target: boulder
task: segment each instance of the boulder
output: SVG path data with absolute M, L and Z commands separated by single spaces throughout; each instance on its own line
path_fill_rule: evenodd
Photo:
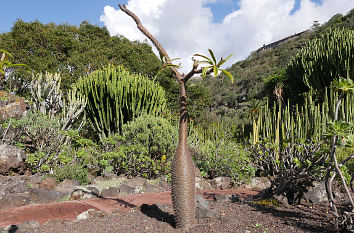
M 24 182 L 20 182 L 15 184 L 14 185 L 9 187 L 5 190 L 5 194 L 23 193 L 30 191 L 29 190 L 29 189 L 28 185 Z
M 19 148 L 14 146 L 4 144 L 0 144 L 0 174 L 6 175 L 7 174 L 12 170 L 19 171 L 23 170 L 25 157 L 26 157 L 25 152 Z
M 215 194 L 214 197 L 214 201 L 218 203 L 230 202 L 231 200 L 227 195 L 221 194 Z
M 327 196 L 325 185 L 325 183 L 323 182 L 314 182 L 313 185 L 313 187 L 310 187 L 307 192 L 305 192 L 302 198 L 302 201 L 304 201 L 308 203 L 320 204 L 328 201 Z
M 101 196 L 104 197 L 115 197 L 119 196 L 119 189 L 116 187 L 110 187 L 103 189 L 101 192 Z
M 254 190 L 258 191 L 270 188 L 271 187 L 271 183 L 269 179 L 270 178 L 264 177 L 254 177 L 250 179 L 249 183 L 245 185 L 245 188 L 248 189 Z
M 30 199 L 25 195 L 8 194 L 10 195 L 2 196 L 0 199 L 0 209 L 8 209 L 21 206 L 27 205 L 30 203 Z
M 135 187 L 132 187 L 126 184 L 123 184 L 118 187 L 120 195 L 121 194 L 131 194 L 135 193 Z
M 57 182 L 55 178 L 53 177 L 48 177 L 44 179 L 43 179 L 39 185 L 39 188 L 47 190 L 51 190 L 55 189 L 56 185 L 57 187 Z
M 211 184 L 205 179 L 201 177 L 197 177 L 196 175 L 195 182 L 195 186 L 196 190 L 211 190 L 212 188 Z
M 25 114 L 27 106 L 26 105 L 24 99 L 15 95 L 11 94 L 8 93 L 4 91 L 0 91 L 0 123 L 2 123 L 8 119 L 11 118 L 20 118 Z
M 78 181 L 74 180 L 65 180 L 60 183 L 60 184 L 55 187 L 55 190 L 66 194 L 69 195 L 74 191 L 76 187 L 80 185 L 80 184 Z
M 208 200 L 206 200 L 202 195 L 198 195 L 198 193 L 195 197 L 196 203 L 196 217 L 197 219 L 206 218 L 212 218 L 217 216 L 217 214 L 216 210 L 212 210 L 210 209 Z
M 211 184 L 213 188 L 223 190 L 231 188 L 232 184 L 232 182 L 231 178 L 227 177 L 218 177 L 214 178 L 211 182 Z
M 63 193 L 53 190 L 48 190 L 37 188 L 35 188 L 30 191 L 30 200 L 35 203 L 45 204 L 53 202 L 59 201 L 66 197 L 67 195 Z

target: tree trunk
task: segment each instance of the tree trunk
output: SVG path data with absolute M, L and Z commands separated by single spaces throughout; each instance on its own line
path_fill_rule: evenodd
M 195 173 L 194 164 L 189 151 L 187 142 L 188 124 L 187 104 L 186 87 L 185 82 L 180 81 L 180 115 L 179 138 L 179 143 L 174 157 L 172 163 L 172 197 L 173 205 L 176 216 L 175 215 L 176 223 L 176 227 L 184 229 L 188 229 L 194 226 L 195 222 Z

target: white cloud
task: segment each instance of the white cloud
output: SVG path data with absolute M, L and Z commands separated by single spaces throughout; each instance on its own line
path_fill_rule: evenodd
M 240 9 L 226 16 L 221 24 L 213 22 L 213 15 L 206 3 L 228 2 L 230 0 L 156 0 L 152 1 L 142 0 L 129 0 L 126 7 L 132 11 L 140 18 L 143 24 L 161 43 L 167 51 L 171 58 L 182 57 L 183 72 L 188 72 L 191 68 L 191 56 L 195 53 L 208 54 L 207 49 L 211 48 L 215 53 L 217 57 L 225 57 L 232 53 L 236 55 L 225 65 L 230 65 L 238 60 L 246 58 L 250 53 L 263 45 L 293 34 L 310 28 L 314 20 L 324 23 L 333 15 L 339 13 L 345 14 L 354 7 L 354 2 L 350 0 L 323 0 L 321 5 L 308 0 L 302 0 L 298 11 L 290 16 L 290 12 L 295 4 L 295 0 L 239 0 Z M 146 38 L 136 27 L 135 22 L 123 12 L 107 5 L 101 18 L 111 35 L 121 34 L 131 40 L 145 40 Z

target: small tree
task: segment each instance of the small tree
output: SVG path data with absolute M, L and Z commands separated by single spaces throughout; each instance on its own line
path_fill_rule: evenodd
M 208 74 L 213 73 L 216 77 L 220 71 L 227 75 L 232 81 L 233 79 L 231 74 L 225 70 L 220 69 L 220 66 L 224 64 L 231 56 L 231 55 L 225 59 L 221 58 L 219 62 L 217 62 L 213 53 L 209 48 L 209 51 L 211 58 L 198 54 L 194 54 L 207 60 L 199 61 L 193 59 L 194 63 L 190 72 L 186 74 L 178 72 L 179 66 L 172 64 L 169 56 L 161 44 L 141 23 L 140 19 L 124 5 L 119 4 L 120 9 L 134 20 L 138 28 L 144 35 L 148 37 L 157 49 L 166 66 L 172 70 L 175 78 L 179 85 L 180 95 L 180 115 L 179 138 L 179 143 L 172 162 L 172 197 L 173 205 L 176 216 L 177 228 L 189 229 L 195 225 L 195 174 L 194 165 L 188 148 L 187 141 L 188 124 L 187 103 L 186 84 L 190 78 L 197 74 L 202 74 L 203 79 Z M 206 63 L 208 66 L 199 68 L 200 63 Z

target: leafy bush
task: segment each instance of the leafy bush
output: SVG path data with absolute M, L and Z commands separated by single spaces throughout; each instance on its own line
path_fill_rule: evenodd
M 326 161 L 329 155 L 328 145 L 321 143 L 323 142 L 307 141 L 300 141 L 293 143 L 284 143 L 281 149 L 273 143 L 264 140 L 254 146 L 253 147 L 252 157 L 253 161 L 261 175 L 273 177 L 271 181 L 272 187 L 268 190 L 270 195 L 283 195 L 287 197 L 289 204 L 293 204 L 299 202 L 304 192 L 312 185 L 314 180 L 320 180 L 324 178 Z
M 65 164 L 65 165 L 55 168 L 54 171 L 53 177 L 55 177 L 59 183 L 67 179 L 78 180 L 81 185 L 85 185 L 89 183 L 90 182 L 88 176 L 88 170 L 82 166 L 75 164 Z
M 192 155 L 196 165 L 200 169 L 202 176 L 209 178 L 214 178 L 220 176 L 226 176 L 232 178 L 233 181 L 237 183 L 244 182 L 251 177 L 254 176 L 254 169 L 250 160 L 250 153 L 247 151 L 239 144 L 227 137 L 227 133 L 223 136 L 216 132 L 213 137 L 206 137 L 206 134 L 197 130 L 194 130 L 189 137 L 189 143 Z
M 168 174 L 170 170 L 171 159 L 177 143 L 177 129 L 171 125 L 169 121 L 163 118 L 144 114 L 128 124 L 122 126 L 122 136 L 116 135 L 111 136 L 103 140 L 103 152 L 100 159 L 100 165 L 103 170 L 111 170 L 118 174 L 124 174 L 132 176 L 141 176 L 146 178 L 150 178 Z

